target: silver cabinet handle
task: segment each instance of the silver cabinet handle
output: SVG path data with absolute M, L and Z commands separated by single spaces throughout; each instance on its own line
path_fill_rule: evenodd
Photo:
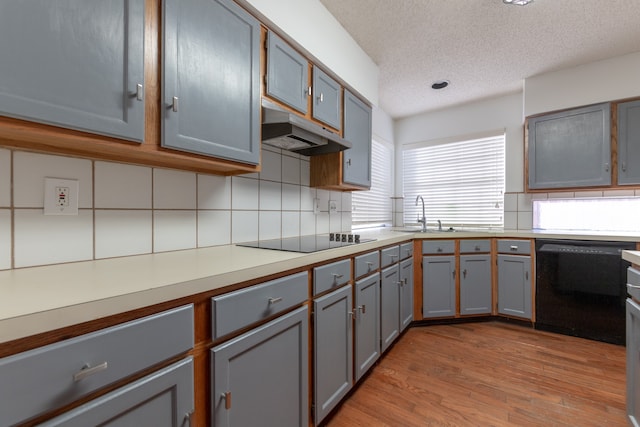
M 322 103 L 324 99 L 323 98 L 323 93 L 320 93 L 320 94 L 317 98 L 320 103 Z
M 75 383 L 83 379 L 105 370 L 108 368 L 108 364 L 106 361 L 92 367 L 88 363 L 83 366 L 80 371 L 79 371 L 72 376 Z
M 480 251 L 480 247 L 479 246 L 475 246 L 474 250 L 475 248 L 475 251 Z
M 348 312 L 348 315 L 350 319 L 356 320 L 357 311 L 352 311 Z
M 452 276 L 455 280 L 456 275 L 456 271 L 455 268 L 452 272 Z
M 366 313 L 366 305 L 362 304 L 364 305 L 358 306 L 357 310 L 358 309 L 362 314 L 364 314 Z
M 525 271 L 525 279 L 528 280 L 529 278 L 529 272 L 527 271 Z
M 625 172 L 626 172 L 626 162 L 622 162 L 622 171 Z
M 399 281 L 397 281 L 396 284 L 402 286 L 403 286 L 404 282 L 401 280 Z
M 269 297 L 268 302 L 271 306 L 271 304 L 275 304 L 280 302 L 284 299 L 281 297 L 278 297 L 274 298 L 270 298 Z
M 463 271 L 463 278 L 466 278 L 467 272 L 467 271 L 465 268 Z
M 605 163 L 605 171 L 608 172 L 609 172 L 609 163 Z
M 193 425 L 192 420 L 193 415 L 193 411 L 185 413 L 183 420 L 183 425 L 187 422 L 189 427 L 190 427 Z
M 309 86 L 307 89 L 307 94 L 308 96 L 312 96 L 312 86 Z
M 343 278 L 343 274 L 340 274 L 334 273 L 332 274 L 335 280 Z
M 231 409 L 231 392 L 227 391 L 228 392 L 221 393 L 221 398 L 223 398 L 225 402 L 225 409 L 227 410 Z
M 139 83 L 136 86 L 136 99 L 139 101 L 143 101 L 143 85 Z
M 516 251 L 518 250 L 518 246 L 516 245 L 511 245 L 510 248 L 511 251 Z
M 443 252 L 443 249 L 440 247 L 438 247 L 437 250 L 437 252 Z
M 351 158 L 349 158 L 346 162 L 347 165 L 350 166 L 351 166 Z
M 168 107 L 171 108 L 173 112 L 178 112 L 178 106 L 179 98 L 175 96 L 172 99 L 172 104 Z
M 640 285 L 637 285 L 627 284 L 627 287 L 634 289 L 640 289 Z

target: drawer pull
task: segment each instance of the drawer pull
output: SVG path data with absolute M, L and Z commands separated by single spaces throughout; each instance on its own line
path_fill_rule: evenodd
M 183 424 L 184 426 L 186 422 L 189 427 L 192 427 L 193 424 L 192 423 L 193 411 L 185 413 L 183 420 Z
M 438 247 L 437 250 L 437 252 L 443 252 L 443 249 L 440 247 Z
M 88 363 L 83 366 L 81 370 L 73 375 L 74 382 L 78 382 L 85 378 L 93 375 L 99 372 L 106 370 L 108 368 L 108 364 L 106 361 L 102 363 L 95 366 L 91 367 Z
M 395 254 L 389 254 L 389 258 L 390 257 L 393 259 L 397 258 L 399 256 Z
M 231 392 L 227 391 L 229 392 L 222 393 L 221 396 L 224 400 L 225 402 L 225 409 L 227 410 L 231 409 Z
M 340 274 L 334 273 L 332 274 L 334 278 L 334 280 L 335 280 L 343 278 L 343 274 Z
M 281 297 L 278 297 L 274 298 L 270 298 L 269 297 L 268 302 L 271 306 L 271 304 L 275 304 L 282 301 L 284 299 Z
M 480 251 L 480 246 L 476 245 L 475 247 L 475 251 Z
M 516 245 L 511 245 L 510 248 L 511 251 L 516 251 L 518 250 L 518 246 Z

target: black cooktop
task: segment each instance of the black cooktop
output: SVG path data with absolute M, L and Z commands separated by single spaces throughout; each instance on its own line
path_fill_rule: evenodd
M 373 241 L 376 239 L 361 239 L 359 235 L 335 233 L 330 234 L 300 236 L 287 238 L 266 240 L 238 243 L 235 245 L 239 246 L 266 249 L 305 253 L 310 253 L 335 248 Z

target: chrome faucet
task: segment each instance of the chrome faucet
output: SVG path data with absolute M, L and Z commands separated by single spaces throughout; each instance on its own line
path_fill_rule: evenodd
M 422 224 L 422 232 L 426 232 L 426 223 L 425 206 L 424 201 L 421 195 L 418 195 L 416 198 L 415 204 L 417 207 L 419 199 L 422 203 L 422 218 L 418 218 L 417 221 Z

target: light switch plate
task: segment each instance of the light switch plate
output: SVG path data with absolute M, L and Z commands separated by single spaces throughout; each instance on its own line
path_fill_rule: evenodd
M 78 207 L 79 181 L 72 179 L 52 178 L 46 177 L 44 185 L 44 215 L 78 215 Z

